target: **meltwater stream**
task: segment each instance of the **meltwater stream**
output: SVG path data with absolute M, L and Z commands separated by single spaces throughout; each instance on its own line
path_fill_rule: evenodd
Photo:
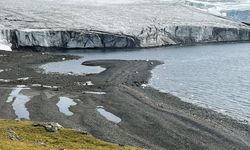
M 80 64 L 87 60 L 110 59 L 137 60 L 157 60 L 164 61 L 165 64 L 156 67 L 152 72 L 153 73 L 149 83 L 151 86 L 164 92 L 168 92 L 179 97 L 183 100 L 204 107 L 210 108 L 217 111 L 231 116 L 236 119 L 247 122 L 250 122 L 250 43 L 242 43 L 238 44 L 228 44 L 210 45 L 186 47 L 178 47 L 158 48 L 133 51 L 99 52 L 101 51 L 89 52 L 85 52 L 73 51 L 69 53 L 85 57 L 77 61 L 66 61 L 59 63 L 52 63 L 42 66 L 46 72 L 59 72 L 63 73 L 81 69 L 84 73 L 85 67 Z M 104 70 L 97 67 L 93 74 Z M 72 70 L 63 70 L 63 68 L 69 69 L 70 68 L 75 68 Z M 54 68 L 61 68 L 62 70 L 57 70 Z M 63 67 L 69 65 L 72 67 Z

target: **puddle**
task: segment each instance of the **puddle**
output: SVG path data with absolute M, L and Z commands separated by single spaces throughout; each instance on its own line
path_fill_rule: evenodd
M 93 74 L 97 74 L 104 71 L 106 69 L 99 66 L 88 66 L 82 65 L 82 61 L 83 62 L 80 58 L 80 60 L 71 60 L 59 62 L 56 62 L 45 64 L 39 67 L 40 68 L 46 73 L 58 73 L 72 75 L 76 75 Z M 72 67 L 73 66 L 75 67 Z
M 30 119 L 29 117 L 29 113 L 26 107 L 25 106 L 26 103 L 30 101 L 30 97 L 27 96 L 22 94 L 21 91 L 25 89 L 30 89 L 23 85 L 18 85 L 17 87 L 13 89 L 8 98 L 6 102 L 8 103 L 12 103 L 12 106 L 14 110 L 17 117 L 17 119 L 22 119 L 22 118 L 26 119 Z
M 66 115 L 67 116 L 71 116 L 74 114 L 68 109 L 72 106 L 73 106 L 77 105 L 76 101 L 75 103 L 74 100 L 67 97 L 59 97 L 59 101 L 56 105 L 58 106 L 60 112 Z
M 105 92 L 99 92 L 89 91 L 85 91 L 82 93 L 88 94 L 92 94 L 101 95 L 105 95 L 107 93 Z
M 116 124 L 120 123 L 121 122 L 121 118 L 120 118 L 109 112 L 105 110 L 103 106 L 97 106 L 97 108 L 96 108 L 99 113 L 108 120 Z

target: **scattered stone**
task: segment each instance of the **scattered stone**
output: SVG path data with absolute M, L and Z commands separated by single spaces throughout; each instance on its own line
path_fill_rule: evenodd
M 10 140 L 17 141 L 21 140 L 21 138 L 17 135 L 15 131 L 11 129 L 7 129 L 7 131 L 9 135 L 8 137 Z
M 16 134 L 15 131 L 9 128 L 10 129 L 7 129 L 8 134 L 9 133 Z
M 33 144 L 44 146 L 45 146 L 47 145 L 43 142 L 39 142 L 39 141 Z
M 85 84 L 86 86 L 90 86 L 95 85 L 91 82 L 93 81 L 86 81 Z
M 91 82 L 93 81 L 88 81 L 84 82 L 75 82 L 76 85 L 81 86 L 91 86 L 95 85 Z
M 20 140 L 19 136 L 15 135 L 9 135 L 9 139 L 15 141 L 19 141 Z
M 142 88 L 146 88 L 147 86 L 147 84 L 142 84 L 141 86 Z
M 79 129 L 78 129 L 74 131 L 76 131 L 76 132 L 81 134 L 83 135 L 87 135 L 90 134 L 86 131 Z
M 164 104 L 160 103 L 156 105 L 159 106 L 157 107 L 164 108 Z
M 62 126 L 58 123 L 51 122 L 47 122 L 45 123 L 33 123 L 33 126 L 36 127 L 43 127 L 47 130 L 45 131 L 51 132 L 55 132 L 64 127 Z
M 141 85 L 140 84 L 139 82 L 135 81 L 134 80 L 134 84 L 137 86 Z

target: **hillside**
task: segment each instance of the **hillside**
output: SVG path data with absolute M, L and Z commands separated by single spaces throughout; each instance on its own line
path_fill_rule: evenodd
M 84 134 L 71 129 L 61 129 L 56 132 L 48 132 L 42 127 L 38 127 L 32 126 L 32 122 L 26 121 L 20 121 L 0 120 L 0 149 L 3 150 L 28 150 L 26 149 L 33 150 L 59 150 L 57 149 L 63 150 L 67 149 L 68 150 L 86 149 L 91 150 L 89 149 L 98 150 L 139 150 L 139 148 L 128 147 L 126 146 L 121 146 L 102 141 L 97 139 L 90 135 Z

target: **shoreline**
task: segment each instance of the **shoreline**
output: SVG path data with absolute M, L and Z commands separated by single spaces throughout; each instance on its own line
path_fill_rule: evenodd
M 23 91 L 23 94 L 33 97 L 26 105 L 28 112 L 29 110 L 31 120 L 36 121 L 56 121 L 66 127 L 85 130 L 97 137 L 114 143 L 138 146 L 151 149 L 162 149 L 166 148 L 173 149 L 234 149 L 248 149 L 250 146 L 250 126 L 238 122 L 230 117 L 205 108 L 199 107 L 180 100 L 179 98 L 167 93 L 163 93 L 149 87 L 142 88 L 141 85 L 147 83 L 153 68 L 161 63 L 153 60 L 147 61 L 101 60 L 84 62 L 85 65 L 100 66 L 108 69 L 98 74 L 94 74 L 78 76 L 55 74 L 44 74 L 37 72 L 32 66 L 65 59 L 74 59 L 77 57 L 66 55 L 62 56 L 49 53 L 17 52 L 1 52 L 0 69 L 11 69 L 11 70 L 0 73 L 0 78 L 12 80 L 13 81 L 1 84 L 0 92 L 5 94 L 0 99 L 0 118 L 15 119 L 15 114 L 12 109 L 10 104 L 5 103 L 10 90 L 1 87 L 14 87 L 17 85 L 27 85 L 31 89 Z M 60 113 L 56 105 L 59 96 L 66 96 L 75 100 L 79 99 L 76 106 L 70 108 L 74 115 L 70 117 Z M 107 120 L 96 111 L 96 106 L 102 106 L 108 111 L 121 118 L 121 123 L 115 124 Z M 58 86 L 58 89 L 52 89 L 44 87 L 32 87 L 31 84 L 39 84 L 53 86 Z M 102 95 L 94 94 L 87 94 L 83 91 L 106 92 Z M 27 80 L 19 81 L 15 80 L 22 77 L 31 77 Z M 85 85 L 86 81 L 91 81 L 94 85 Z

